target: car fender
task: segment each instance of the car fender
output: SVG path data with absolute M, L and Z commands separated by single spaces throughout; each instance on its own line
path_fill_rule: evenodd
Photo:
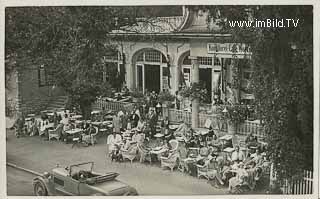
M 52 193 L 54 193 L 54 189 L 53 191 L 52 188 L 50 185 L 49 179 L 46 177 L 42 176 L 38 176 L 34 178 L 33 181 L 33 187 L 36 181 L 38 181 L 42 182 L 46 188 L 47 190 L 48 196 L 52 196 L 56 195 Z

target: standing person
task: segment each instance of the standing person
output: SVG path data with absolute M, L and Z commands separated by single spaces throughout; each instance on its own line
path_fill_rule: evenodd
M 168 117 L 167 115 L 164 119 L 164 120 L 161 121 L 161 128 L 162 134 L 167 135 L 169 134 L 168 130 L 169 132 L 169 124 L 170 126 Z
M 181 109 L 181 105 L 182 97 L 179 92 L 180 91 L 176 91 L 175 94 L 175 105 L 177 110 L 180 110 Z
M 120 133 L 121 124 L 120 121 L 120 116 L 121 115 L 118 114 L 114 115 L 113 120 L 113 131 L 116 133 Z
M 131 117 L 131 126 L 132 128 L 136 128 L 139 120 L 140 118 L 137 111 L 138 110 L 134 111 L 133 110 Z
M 60 123 L 59 117 L 56 111 L 55 110 L 53 117 L 54 128 L 55 127 L 59 124 L 59 121 Z
M 16 130 L 15 134 L 18 139 L 23 133 L 25 122 L 25 120 L 22 114 L 20 113 L 18 116 L 17 120 L 15 122 L 14 126 Z
M 153 137 L 154 133 L 155 135 L 156 129 L 157 119 L 157 115 L 155 113 L 153 109 L 151 109 L 149 117 L 149 126 L 151 131 L 150 134 L 151 132 L 151 137 Z

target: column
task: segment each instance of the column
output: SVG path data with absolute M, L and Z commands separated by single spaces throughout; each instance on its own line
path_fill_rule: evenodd
M 127 88 L 130 90 L 132 90 L 134 88 L 133 81 L 134 78 L 133 77 L 134 73 L 132 63 L 126 63 L 125 65 L 126 73 L 125 77 L 126 77 L 125 79 Z
M 174 91 L 178 91 L 179 90 L 180 78 L 180 72 L 181 74 L 180 70 L 181 70 L 179 66 L 177 65 L 178 66 L 174 66 L 174 86 L 173 84 Z
M 197 128 L 199 125 L 199 99 L 197 98 L 192 100 L 192 118 L 191 116 L 192 124 L 192 128 Z M 190 56 L 192 68 L 192 83 L 199 83 L 199 65 L 197 57 Z

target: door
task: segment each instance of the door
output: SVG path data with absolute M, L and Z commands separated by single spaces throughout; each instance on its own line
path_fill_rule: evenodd
M 53 177 L 53 181 L 56 193 L 59 195 L 79 195 L 78 190 L 79 182 L 73 179 L 68 176 L 66 177 L 67 176 L 54 175 Z
M 200 68 L 199 71 L 199 79 L 201 84 L 204 84 L 207 91 L 208 97 L 206 101 L 204 102 L 209 103 L 211 103 L 212 89 L 212 73 L 211 68 Z
M 144 66 L 140 65 L 135 66 L 137 67 L 137 76 L 136 80 L 137 78 L 136 82 L 137 80 L 137 85 L 136 85 L 138 90 L 141 91 L 143 90 L 143 67 Z
M 145 74 L 144 72 L 145 78 L 145 89 L 146 89 L 150 92 L 154 91 L 158 93 L 160 92 L 160 65 L 150 65 L 146 64 L 145 63 L 144 68 Z

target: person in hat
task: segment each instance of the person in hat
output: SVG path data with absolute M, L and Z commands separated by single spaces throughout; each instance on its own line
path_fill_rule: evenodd
M 238 168 L 234 171 L 236 172 L 236 176 L 231 178 L 229 181 L 229 185 L 228 190 L 230 193 L 232 190 L 232 189 L 239 185 L 241 185 L 245 182 L 246 176 L 247 178 L 249 174 L 248 173 L 245 169 L 244 167 L 244 163 L 242 162 L 241 161 L 238 165 Z

